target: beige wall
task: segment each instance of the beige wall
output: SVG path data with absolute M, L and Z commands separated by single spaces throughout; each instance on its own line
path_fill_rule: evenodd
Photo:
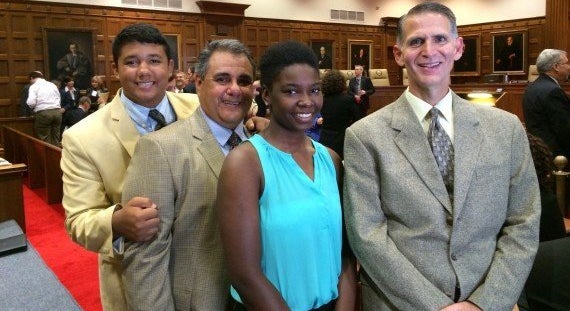
M 421 0 L 378 0 L 374 1 L 366 0 L 307 0 L 303 1 L 295 0 L 279 0 L 275 1 L 261 0 L 217 0 L 217 2 L 229 3 L 250 4 L 249 8 L 244 12 L 247 17 L 325 22 L 330 22 L 330 9 L 365 12 L 365 18 L 364 25 L 378 25 L 382 17 L 399 17 L 415 4 L 422 2 Z M 444 4 L 448 5 L 456 14 L 459 25 L 466 25 L 499 21 L 545 16 L 546 0 L 537 0 L 525 1 L 521 6 L 522 0 L 439 0 Z M 122 7 L 121 0 L 42 0 L 40 1 Z M 193 0 L 182 0 L 182 10 L 168 9 L 172 11 L 177 11 L 195 13 L 200 13 L 200 9 Z

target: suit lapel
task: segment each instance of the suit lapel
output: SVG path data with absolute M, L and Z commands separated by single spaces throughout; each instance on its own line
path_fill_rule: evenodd
M 120 99 L 119 90 L 110 105 L 111 112 L 111 118 L 112 130 L 122 145 L 130 156 L 132 157 L 136 144 L 138 140 L 141 135 L 137 130 L 133 122 L 128 115 L 124 106 L 124 104 Z
M 463 207 L 470 184 L 474 176 L 477 160 L 479 157 L 479 149 L 483 142 L 483 136 L 481 132 L 480 122 L 475 108 L 472 104 L 461 99 L 457 95 L 453 94 L 454 132 L 454 148 L 455 154 L 454 165 L 454 205 L 455 211 L 454 215 L 458 215 Z
M 430 147 L 428 143 L 427 138 L 411 107 L 403 95 L 397 100 L 392 122 L 392 127 L 400 133 L 395 137 L 395 143 L 400 149 L 410 164 L 416 171 L 420 179 L 422 179 L 433 194 L 441 203 L 448 212 L 452 213 L 452 208 L 450 200 Z
M 199 141 L 198 146 L 198 151 L 210 168 L 216 177 L 218 178 L 225 157 L 217 141 L 211 132 L 201 112 L 199 110 L 190 117 L 190 125 L 192 129 L 193 138 Z

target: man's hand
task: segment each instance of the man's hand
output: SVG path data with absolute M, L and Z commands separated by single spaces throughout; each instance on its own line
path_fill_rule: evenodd
M 158 231 L 160 221 L 158 217 L 158 213 L 156 205 L 153 201 L 148 198 L 140 197 L 134 197 L 122 208 L 114 212 L 112 218 L 112 224 L 113 234 L 122 236 L 130 241 L 139 242 L 146 242 L 152 240 L 156 235 Z
M 439 311 L 482 311 L 481 309 L 474 304 L 468 301 L 462 301 L 464 302 L 455 303 L 444 308 Z
M 265 129 L 269 124 L 270 120 L 262 117 L 253 116 L 245 122 L 245 126 L 248 131 L 252 133 L 256 133 L 261 131 Z

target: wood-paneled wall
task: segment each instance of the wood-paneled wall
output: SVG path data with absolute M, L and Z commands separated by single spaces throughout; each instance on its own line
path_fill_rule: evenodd
M 401 70 L 393 59 L 392 48 L 395 42 L 395 18 L 387 18 L 383 26 L 373 26 L 276 20 L 235 16 L 218 16 L 211 14 L 201 14 L 108 7 L 65 4 L 22 0 L 17 2 L 0 2 L 0 118 L 18 116 L 18 105 L 21 89 L 28 82 L 27 75 L 32 70 L 45 71 L 43 28 L 85 28 L 93 30 L 95 39 L 93 68 L 95 74 L 105 76 L 107 86 L 113 94 L 119 88 L 119 81 L 113 76 L 111 45 L 115 35 L 126 25 L 138 22 L 147 22 L 155 25 L 165 34 L 180 34 L 180 59 L 184 69 L 194 62 L 200 50 L 208 40 L 220 38 L 238 38 L 252 49 L 253 56 L 257 59 L 271 43 L 288 39 L 293 39 L 308 43 L 312 40 L 333 40 L 333 67 L 341 69 L 348 67 L 348 40 L 370 40 L 372 44 L 372 63 L 375 68 L 388 68 L 392 84 L 401 84 Z M 526 30 L 528 34 L 528 55 L 527 64 L 533 63 L 539 53 L 545 46 L 544 36 L 547 32 L 545 18 L 538 18 L 463 26 L 458 27 L 460 34 L 481 34 L 481 72 L 478 76 L 462 77 L 453 77 L 452 83 L 476 83 L 481 81 L 483 75 L 491 72 L 492 32 Z M 220 25 L 226 33 L 220 35 Z

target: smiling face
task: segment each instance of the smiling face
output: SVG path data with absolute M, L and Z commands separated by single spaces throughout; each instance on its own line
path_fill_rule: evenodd
M 314 68 L 305 64 L 293 64 L 282 69 L 273 82 L 269 89 L 264 89 L 264 100 L 271 106 L 272 112 L 272 121 L 269 126 L 279 126 L 289 130 L 303 132 L 312 127 L 315 116 L 321 110 L 323 103 L 323 98 L 321 90 L 321 83 L 318 71 Z
M 121 50 L 117 62 L 113 67 L 120 81 L 125 96 L 135 103 L 148 108 L 156 107 L 164 97 L 168 83 L 168 79 L 173 69 L 173 60 L 168 60 L 163 46 L 156 44 L 134 42 L 124 44 Z
M 456 37 L 452 32 L 449 20 L 443 15 L 435 13 L 422 13 L 415 15 L 409 16 L 403 26 L 403 39 L 400 43 L 394 46 L 394 55 L 397 63 L 401 66 L 405 66 L 409 77 L 409 84 L 410 92 L 429 103 L 437 102 L 449 91 L 450 73 L 453 67 L 454 61 L 461 57 L 463 49 L 463 41 L 461 37 Z
M 201 107 L 206 115 L 222 126 L 230 129 L 234 129 L 242 122 L 248 111 L 252 103 L 253 95 L 253 70 L 252 65 L 246 55 L 235 55 L 228 52 L 217 51 L 212 54 L 208 62 L 208 67 L 207 71 L 203 77 L 196 76 L 196 85 Z

